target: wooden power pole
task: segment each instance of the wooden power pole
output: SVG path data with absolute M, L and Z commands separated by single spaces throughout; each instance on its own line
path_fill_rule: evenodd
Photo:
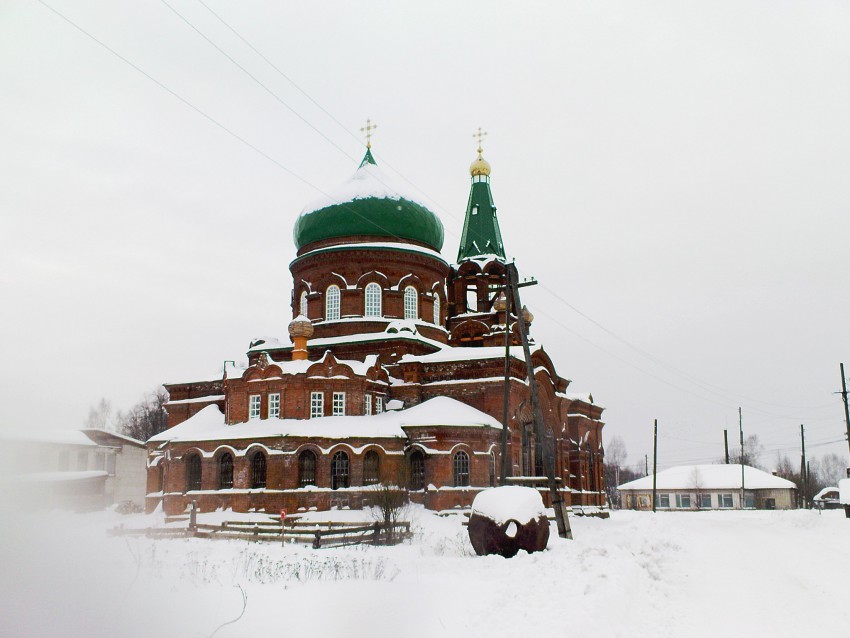
M 802 423 L 800 427 L 801 437 L 801 478 L 802 490 L 801 501 L 803 508 L 806 508 L 808 489 L 808 477 L 805 446 L 805 433 L 804 426 Z
M 656 501 L 657 473 L 657 437 L 658 433 L 657 418 L 654 421 L 654 433 L 653 456 L 653 479 L 652 502 L 652 511 L 656 513 Z
M 742 410 L 739 406 L 739 429 L 741 453 L 741 472 L 742 484 L 740 497 L 741 501 L 740 506 L 743 511 L 745 502 L 745 489 L 744 462 L 745 458 L 744 453 L 744 441 L 742 425 Z
M 728 435 L 728 430 L 724 429 L 724 437 L 725 459 L 725 464 L 729 464 L 729 458 Z
M 510 270 L 506 268 L 506 286 L 504 291 L 505 299 L 505 363 L 504 368 L 505 380 L 503 404 L 503 428 L 501 436 L 501 460 L 500 485 L 506 485 L 510 460 L 508 455 L 509 416 L 510 378 L 510 373 L 511 357 L 510 353 L 511 341 L 510 323 L 511 307 L 510 280 Z
M 513 307 L 518 315 L 518 326 L 525 359 L 533 412 L 535 435 L 540 442 L 543 453 L 544 468 L 546 472 L 550 496 L 560 537 L 569 539 L 573 538 L 567 514 L 563 504 L 563 500 L 555 478 L 554 451 L 554 437 L 548 437 L 543 424 L 543 418 L 539 400 L 525 321 L 520 315 L 522 306 L 519 294 L 518 274 L 514 263 L 506 264 L 507 280 L 511 294 Z
M 841 394 L 842 394 L 845 416 L 845 422 L 847 431 L 848 445 L 850 445 L 850 409 L 848 409 L 848 394 L 844 369 L 844 364 L 840 363 L 840 368 L 842 388 Z M 850 477 L 849 473 L 847 477 Z

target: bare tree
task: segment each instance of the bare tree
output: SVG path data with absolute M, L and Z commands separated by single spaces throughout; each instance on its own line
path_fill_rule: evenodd
M 761 444 L 757 435 L 751 435 L 744 438 L 743 455 L 743 462 L 740 447 L 730 451 L 730 463 L 737 464 L 744 463 L 742 464 L 760 469 L 765 469 L 760 462 L 760 458 L 764 452 L 764 446 Z
M 406 470 L 406 464 L 402 463 L 395 476 L 388 476 L 382 472 L 381 482 L 372 488 L 371 503 L 375 507 L 374 516 L 377 521 L 383 524 L 385 532 L 385 539 L 388 545 L 394 541 L 395 526 L 407 512 L 409 503 L 408 478 Z
M 101 398 L 97 405 L 90 407 L 89 413 L 84 425 L 85 428 L 98 429 L 105 430 L 114 429 L 114 422 L 112 418 L 112 406 L 110 401 L 105 398 Z
M 694 467 L 689 478 L 689 487 L 694 491 L 695 501 L 694 507 L 697 509 L 701 509 L 701 497 L 704 489 L 703 486 L 703 482 L 701 473 L 698 467 Z
M 160 386 L 143 397 L 141 401 L 124 413 L 119 412 L 116 419 L 120 431 L 126 435 L 141 441 L 145 441 L 151 437 L 167 429 L 167 414 L 165 407 L 169 397 L 164 388 Z
M 626 467 L 627 453 L 624 441 L 620 436 L 614 436 L 604 448 L 604 470 L 605 490 L 610 503 L 617 508 L 621 507 L 619 493 L 617 489 L 619 485 L 639 477 L 637 474 Z
M 818 461 L 819 477 L 824 482 L 824 486 L 837 486 L 839 480 L 847 477 L 847 459 L 835 453 L 822 456 Z

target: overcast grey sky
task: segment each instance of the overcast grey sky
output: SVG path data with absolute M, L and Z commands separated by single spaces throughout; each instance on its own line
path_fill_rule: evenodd
M 850 3 L 801 1 L 528 3 L 203 1 L 287 75 L 291 83 L 267 65 L 197 0 L 166 0 L 271 91 L 263 89 L 161 2 L 44 1 L 197 108 L 191 108 L 34 0 L 7 0 L 0 5 L 0 254 L 3 427 L 78 427 L 101 396 L 125 410 L 157 383 L 208 376 L 260 335 L 287 335 L 293 224 L 304 204 L 348 179 L 363 153 L 358 130 L 368 116 L 379 124 L 373 143 L 377 162 L 397 170 L 419 190 L 446 225 L 445 257 L 454 260 L 468 191 L 476 126 L 486 129 L 485 156 L 493 165 L 492 186 L 507 250 L 542 285 L 523 293 L 536 318 L 532 329 L 576 391 L 590 391 L 605 409 L 606 435 L 624 437 L 633 463 L 651 451 L 652 418 L 660 419 L 662 465 L 722 456 L 722 428 L 737 429 L 737 406 L 743 406 L 745 431 L 798 460 L 799 424 L 806 423 L 811 453 L 848 452 L 843 436 L 838 361 L 850 362 L 850 153 Z M 262 155 L 197 112 L 204 113 L 267 155 Z

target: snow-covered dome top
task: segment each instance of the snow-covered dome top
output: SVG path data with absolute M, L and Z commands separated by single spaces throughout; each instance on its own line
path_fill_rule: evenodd
M 297 249 L 314 242 L 341 237 L 375 236 L 414 241 L 440 251 L 444 240 L 443 226 L 439 218 L 424 205 L 398 187 L 376 164 L 369 149 L 359 168 L 348 182 L 330 194 L 311 203 L 303 209 L 294 227 L 294 240 Z

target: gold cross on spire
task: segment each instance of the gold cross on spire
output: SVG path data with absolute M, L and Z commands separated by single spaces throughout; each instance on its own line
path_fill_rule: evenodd
M 477 138 L 478 142 L 478 147 L 477 151 L 480 158 L 483 152 L 482 143 L 483 138 L 488 134 L 479 127 L 476 133 L 472 134 L 474 138 Z
M 367 118 L 365 127 L 360 128 L 360 131 L 365 133 L 366 137 L 367 147 L 369 150 L 371 147 L 371 141 L 372 131 L 376 129 L 377 125 L 371 123 L 371 119 Z

